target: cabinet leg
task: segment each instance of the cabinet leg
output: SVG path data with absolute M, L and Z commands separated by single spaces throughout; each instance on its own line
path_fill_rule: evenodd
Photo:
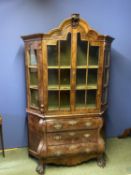
M 0 125 L 1 140 L 2 150 L 3 157 L 5 157 L 4 144 L 3 138 L 3 134 L 2 125 Z
M 122 134 L 118 136 L 119 139 L 124 138 L 131 137 L 131 128 L 128 128 L 124 130 Z
M 46 164 L 45 164 L 43 160 L 40 160 L 37 167 L 36 166 L 36 170 L 40 175 L 44 175 L 45 173 Z
M 104 168 L 106 165 L 106 154 L 104 153 L 98 157 L 97 160 L 97 165 L 100 167 Z

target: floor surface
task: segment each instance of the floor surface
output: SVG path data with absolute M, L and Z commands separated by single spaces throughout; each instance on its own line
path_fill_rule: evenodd
M 108 139 L 106 145 L 107 150 L 106 150 L 108 161 L 107 159 L 107 164 L 105 168 L 101 168 L 97 166 L 96 161 L 97 160 L 92 160 L 82 164 L 78 166 L 67 167 L 61 166 L 47 166 L 46 171 L 46 175 L 131 175 L 131 138 L 124 139 L 120 139 L 114 138 L 112 139 Z M 36 175 L 38 174 L 34 171 L 37 165 L 37 161 L 28 157 L 27 148 L 20 148 L 11 151 L 7 151 L 6 154 L 6 158 L 2 158 L 2 153 L 0 153 L 0 175 Z

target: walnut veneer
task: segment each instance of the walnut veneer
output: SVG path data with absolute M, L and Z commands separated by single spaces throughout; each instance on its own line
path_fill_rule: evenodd
M 101 133 L 103 125 L 103 116 L 107 106 L 108 81 L 109 79 L 110 55 L 110 49 L 113 38 L 109 36 L 101 35 L 91 28 L 83 19 L 79 18 L 79 14 L 73 14 L 71 18 L 67 19 L 61 23 L 59 27 L 46 34 L 38 34 L 23 36 L 22 37 L 25 43 L 25 61 L 26 71 L 27 93 L 27 106 L 28 120 L 29 142 L 29 154 L 35 156 L 40 160 L 40 164 L 37 168 L 37 171 L 42 175 L 44 172 L 43 168 L 45 164 L 50 163 L 68 165 L 75 165 L 92 158 L 96 158 L 99 160 L 105 149 L 104 141 Z

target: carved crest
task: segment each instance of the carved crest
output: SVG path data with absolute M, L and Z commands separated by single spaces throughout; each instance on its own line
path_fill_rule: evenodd
M 81 15 L 77 14 L 72 14 L 71 21 L 72 19 L 72 26 L 73 28 L 78 26 L 79 24 L 79 16 Z

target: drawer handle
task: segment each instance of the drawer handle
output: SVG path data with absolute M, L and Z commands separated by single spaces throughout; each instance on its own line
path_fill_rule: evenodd
M 55 130 L 56 129 L 61 129 L 62 128 L 62 124 L 58 124 L 60 123 L 54 125 Z
M 85 134 L 84 135 L 85 139 L 86 138 L 90 137 L 90 135 L 91 134 L 87 133 Z
M 89 153 L 90 151 L 89 147 L 88 149 L 87 147 L 85 150 L 86 153 Z
M 76 133 L 75 132 L 71 132 L 70 131 L 69 136 L 75 136 Z
M 59 135 L 57 135 L 53 137 L 55 138 L 53 139 L 57 140 L 61 140 L 62 137 Z
M 72 126 L 77 124 L 79 122 L 77 121 L 72 120 L 68 122 L 70 123 L 68 124 L 72 125 Z
M 88 127 L 91 126 L 92 123 L 91 122 L 87 122 L 84 124 Z
M 44 121 L 45 120 L 41 119 L 39 121 L 39 125 L 43 125 Z
M 69 150 L 73 150 L 77 148 L 76 145 L 71 145 L 69 148 Z
M 55 154 L 57 156 L 59 156 L 63 153 L 61 151 L 57 151 Z

